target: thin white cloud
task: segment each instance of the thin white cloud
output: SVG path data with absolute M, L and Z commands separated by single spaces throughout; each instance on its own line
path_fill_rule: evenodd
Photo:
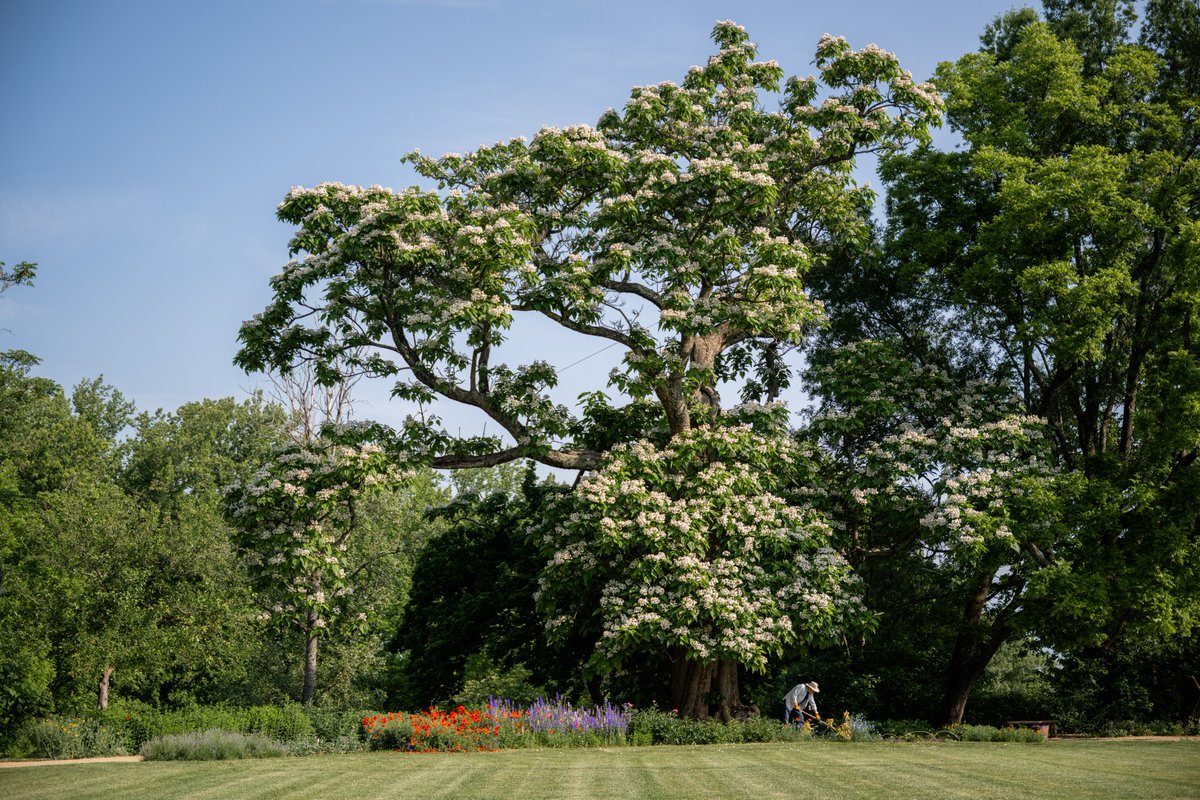
M 17 289 L 11 289 L 0 297 L 0 351 L 7 349 L 3 336 L 13 333 L 12 325 L 17 321 L 37 318 L 45 313 L 46 309 L 42 306 L 31 303 L 24 303 L 13 296 Z
M 125 227 L 135 211 L 147 208 L 146 198 L 129 191 L 73 190 L 54 194 L 34 195 L 7 193 L 0 194 L 0 239 L 10 251 L 3 255 L 12 260 L 36 260 L 36 253 L 26 253 L 23 249 L 38 247 Z

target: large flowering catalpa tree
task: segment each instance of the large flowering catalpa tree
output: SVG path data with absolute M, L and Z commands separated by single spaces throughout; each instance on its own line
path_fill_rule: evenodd
M 610 551 L 609 572 L 640 585 L 603 588 L 606 609 L 633 602 L 652 584 L 685 609 L 690 586 L 698 604 L 717 591 L 728 606 L 705 605 L 702 628 L 681 633 L 686 614 L 631 630 L 614 610 L 597 650 L 599 663 L 611 663 L 618 650 L 643 646 L 672 654 L 676 693 L 696 715 L 715 681 L 734 699 L 737 665 L 760 667 L 807 624 L 791 610 L 810 603 L 771 562 L 778 556 L 821 596 L 846 572 L 827 549 L 819 520 L 773 495 L 772 466 L 741 451 L 765 445 L 746 430 L 720 431 L 727 424 L 717 386 L 805 339 L 824 312 L 805 292 L 802 276 L 831 249 L 865 245 L 871 192 L 851 177 L 855 156 L 924 141 L 940 117 L 941 99 L 930 85 L 915 83 L 893 55 L 872 45 L 854 52 L 842 37 L 823 36 L 815 54 L 820 77 L 788 78 L 775 61 L 761 61 L 742 27 L 723 21 L 712 32 L 719 51 L 676 82 L 634 88 L 622 111 L 606 111 L 596 127 L 543 128 L 532 140 L 514 139 L 464 155 L 407 156 L 419 174 L 439 184 L 436 190 L 324 185 L 292 189 L 279 207 L 280 218 L 299 227 L 290 247 L 295 257 L 272 282 L 276 297 L 267 309 L 243 326 L 237 363 L 250 370 L 285 369 L 298 361 L 312 361 L 326 381 L 336 381 L 339 359 L 357 373 L 396 379 L 395 395 L 426 404 L 442 397 L 479 409 L 506 433 L 506 439 L 450 437 L 431 415 L 420 415 L 388 438 L 407 457 L 445 468 L 489 466 L 520 458 L 593 473 L 578 495 L 580 517 L 549 533 L 548 547 L 606 552 L 595 538 L 609 520 L 643 511 L 665 521 L 630 531 L 640 541 Z M 653 404 L 659 442 L 614 451 L 548 394 L 558 375 L 547 362 L 501 363 L 500 351 L 517 315 L 541 315 L 571 332 L 619 344 L 625 357 L 608 384 L 629 397 Z M 584 580 L 583 572 L 550 563 L 547 582 Z M 829 632 L 826 616 L 814 612 L 814 631 Z M 772 459 L 783 460 L 788 448 L 771 444 Z M 770 635 L 744 641 L 756 624 Z M 645 563 L 662 555 L 661 571 Z

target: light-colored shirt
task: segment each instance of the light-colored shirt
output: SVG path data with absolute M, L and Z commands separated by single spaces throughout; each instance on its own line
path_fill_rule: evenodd
M 795 709 L 808 710 L 815 714 L 817 713 L 817 707 L 814 693 L 810 691 L 806 685 L 802 683 L 796 685 L 784 698 L 784 704 L 786 709 L 790 710 Z

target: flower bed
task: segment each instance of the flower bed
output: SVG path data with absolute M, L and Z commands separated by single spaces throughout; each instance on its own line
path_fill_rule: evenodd
M 407 752 L 464 751 L 528 747 L 573 747 L 623 744 L 629 725 L 629 711 L 606 704 L 593 708 L 577 708 L 559 698 L 552 702 L 541 699 L 528 706 L 518 706 L 506 700 L 491 699 L 484 709 L 470 709 L 460 706 L 452 711 L 444 712 L 431 707 L 428 711 L 413 714 L 397 712 L 367 716 L 362 719 L 363 733 L 371 749 L 389 749 Z
M 497 722 L 498 746 L 507 748 L 516 747 L 580 747 L 624 744 L 630 723 L 630 710 L 628 706 L 618 708 L 608 703 L 590 708 L 577 708 L 558 697 L 552 703 L 541 698 L 528 706 L 519 707 L 509 701 L 490 698 L 487 713 Z
M 844 712 L 841 719 L 823 719 L 801 725 L 788 725 L 772 717 L 727 721 L 686 719 L 656 708 L 635 710 L 629 705 L 576 708 L 559 697 L 552 702 L 541 699 L 527 706 L 492 698 L 484 708 L 468 709 L 462 706 L 446 713 L 431 707 L 427 712 L 374 714 L 362 718 L 362 737 L 369 749 L 408 752 L 482 751 L 544 747 L 584 747 L 630 745 L 687 745 L 754 742 L 799 742 L 817 739 L 847 742 L 867 742 L 885 739 L 956 741 L 1040 742 L 1045 740 L 1036 730 L 960 725 L 936 731 L 908 730 L 917 723 L 903 722 L 885 726 L 882 735 L 876 724 L 857 714 Z
M 479 710 L 470 711 L 460 706 L 453 711 L 443 712 L 431 707 L 428 711 L 412 714 L 397 712 L 365 717 L 362 722 L 364 733 L 371 749 L 388 749 L 411 752 L 495 750 L 498 731 L 490 716 Z

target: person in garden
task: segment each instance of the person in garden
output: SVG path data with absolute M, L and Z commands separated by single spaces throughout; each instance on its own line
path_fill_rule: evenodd
M 806 683 L 801 683 L 792 688 L 784 698 L 785 712 L 785 721 L 789 724 L 798 719 L 801 723 L 815 719 L 820 719 L 814 695 L 819 692 L 819 686 L 814 680 Z

